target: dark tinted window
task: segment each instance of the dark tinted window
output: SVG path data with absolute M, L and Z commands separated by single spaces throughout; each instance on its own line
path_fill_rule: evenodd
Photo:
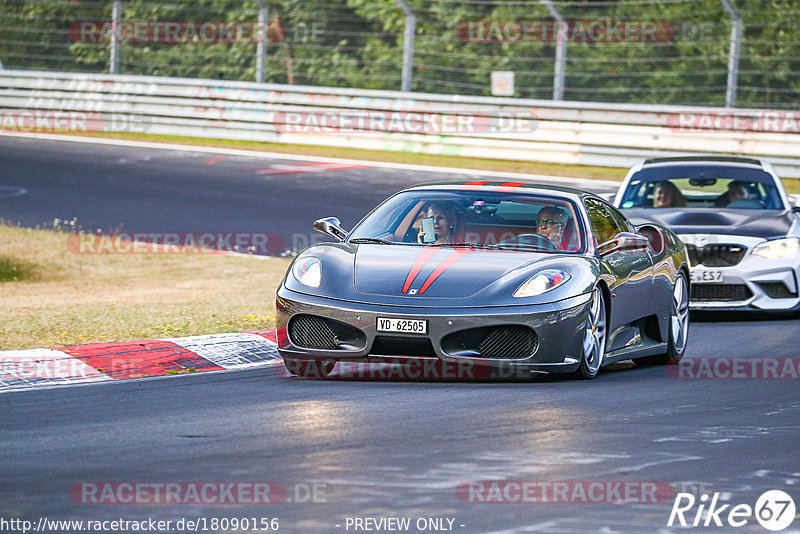
M 629 231 L 623 219 L 619 219 L 620 215 L 612 213 L 612 208 L 606 206 L 603 202 L 593 199 L 587 199 L 585 202 L 588 216 L 592 227 L 592 231 L 598 244 L 603 243 L 612 239 L 620 232 Z

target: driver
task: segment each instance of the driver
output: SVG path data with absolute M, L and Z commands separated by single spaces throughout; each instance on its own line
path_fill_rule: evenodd
M 424 217 L 433 218 L 434 222 L 435 238 L 435 242 L 425 244 L 435 245 L 452 243 L 455 232 L 456 216 L 452 208 L 447 205 L 439 203 L 435 203 L 430 205 Z M 418 243 L 424 243 L 425 232 L 421 230 L 418 235 Z
M 750 200 L 751 196 L 746 183 L 741 181 L 733 181 L 728 184 L 728 190 L 727 194 L 728 200 L 728 204 L 731 204 L 737 201 L 744 200 Z
M 565 210 L 555 207 L 544 207 L 538 213 L 536 223 L 537 229 L 537 233 L 548 238 L 559 250 L 569 250 L 569 244 L 565 239 L 564 233 L 569 217 Z

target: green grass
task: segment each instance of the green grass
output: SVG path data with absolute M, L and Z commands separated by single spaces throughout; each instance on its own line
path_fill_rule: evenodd
M 196 253 L 145 254 L 75 253 L 67 247 L 68 233 L 49 230 L 27 229 L 0 224 L 0 288 L 3 316 L 0 326 L 0 350 L 54 347 L 95 342 L 123 341 L 264 329 L 274 327 L 275 292 L 289 263 L 287 258 L 262 258 Z
M 30 279 L 36 270 L 36 265 L 26 261 L 22 261 L 16 258 L 0 255 L 0 283 L 5 282 L 17 281 Z

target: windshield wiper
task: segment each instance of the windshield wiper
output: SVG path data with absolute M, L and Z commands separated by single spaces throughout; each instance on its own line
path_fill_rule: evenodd
M 493 248 L 505 250 L 517 250 L 549 252 L 557 252 L 557 249 L 546 247 L 541 246 L 531 243 L 500 243 L 493 245 L 489 245 L 490 248 Z
M 359 244 L 385 244 L 390 245 L 394 244 L 393 242 L 378 238 L 366 237 L 361 238 L 356 238 L 349 240 L 350 243 Z
M 456 243 L 443 243 L 437 246 L 452 247 L 479 248 L 483 249 L 490 248 L 494 248 L 494 245 L 482 243 L 462 242 Z

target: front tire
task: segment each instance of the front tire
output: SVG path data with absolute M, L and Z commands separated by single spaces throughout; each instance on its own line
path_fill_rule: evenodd
M 649 365 L 673 365 L 678 363 L 684 356 L 688 340 L 689 318 L 689 292 L 685 274 L 680 273 L 673 289 L 672 309 L 670 315 L 668 331 L 668 346 L 665 354 L 642 358 L 642 363 Z
M 583 354 L 578 369 L 572 374 L 576 378 L 590 380 L 596 377 L 603 363 L 606 345 L 606 333 L 607 329 L 605 299 L 601 287 L 596 287 L 593 292 L 583 344 Z

